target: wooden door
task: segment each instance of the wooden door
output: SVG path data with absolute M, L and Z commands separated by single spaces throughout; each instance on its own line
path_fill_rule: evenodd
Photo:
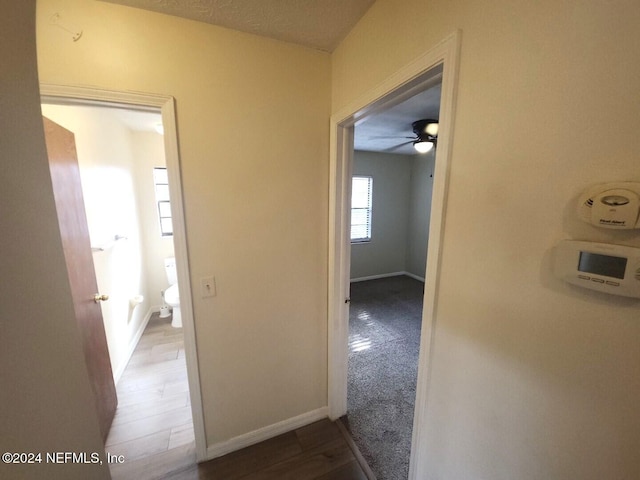
M 57 213 L 77 323 L 82 338 L 84 354 L 89 376 L 93 391 L 103 440 L 106 440 L 117 406 L 117 399 L 100 304 L 93 298 L 98 292 L 77 158 L 74 134 L 43 116 L 46 142 Z

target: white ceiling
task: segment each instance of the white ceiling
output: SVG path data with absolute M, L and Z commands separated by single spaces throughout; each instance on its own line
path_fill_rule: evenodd
M 156 125 L 162 125 L 162 118 L 160 113 L 147 112 L 143 111 L 128 110 L 117 108 L 105 108 L 103 111 L 107 114 L 111 115 L 123 125 L 131 130 L 137 131 L 156 132 Z
M 334 49 L 366 12 L 375 0 L 101 0 L 106 2 L 130 6 L 226 27 L 232 29 L 302 45 L 324 51 L 330 52 Z
M 100 0 L 106 2 L 130 6 L 217 25 L 326 51 L 332 51 L 376 0 Z M 356 150 L 384 152 L 411 155 L 416 153 L 409 138 L 414 136 L 411 124 L 420 119 L 439 119 L 440 95 L 440 83 L 401 103 L 364 119 L 355 127 L 354 146 Z M 153 126 L 161 121 L 159 115 L 137 112 L 119 111 L 118 115 L 130 129 L 153 131 Z M 409 142 L 401 147 L 397 146 Z
M 354 133 L 354 149 L 358 150 L 393 153 L 398 154 L 413 155 L 417 153 L 413 147 L 411 138 L 415 137 L 412 128 L 412 123 L 417 120 L 426 119 L 439 120 L 441 88 L 440 82 L 430 88 L 400 103 L 381 112 L 372 115 L 356 125 Z

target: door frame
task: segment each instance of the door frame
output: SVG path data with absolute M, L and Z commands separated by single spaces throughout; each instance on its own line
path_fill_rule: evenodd
M 354 127 L 369 116 L 399 103 L 428 88 L 432 84 L 434 68 L 442 65 L 442 86 L 439 125 L 438 147 L 436 152 L 423 306 L 422 325 L 409 479 L 425 478 L 426 412 L 431 371 L 431 361 L 437 314 L 437 296 L 439 281 L 453 134 L 454 113 L 458 76 L 461 33 L 458 29 L 435 46 L 358 99 L 331 116 L 330 132 L 329 251 L 328 294 L 328 403 L 330 419 L 337 419 L 347 413 L 348 326 L 349 308 L 348 304 L 350 281 L 350 202 Z
M 181 293 L 180 302 L 184 333 L 185 353 L 196 449 L 196 458 L 198 462 L 205 460 L 207 450 L 197 352 L 194 317 L 185 221 L 175 108 L 175 100 L 172 96 L 113 91 L 92 88 L 47 84 L 40 84 L 41 103 L 54 102 L 58 104 L 122 107 L 134 110 L 157 112 L 161 113 L 164 132 L 164 144 L 171 202 L 174 247 L 177 267 L 177 275 Z

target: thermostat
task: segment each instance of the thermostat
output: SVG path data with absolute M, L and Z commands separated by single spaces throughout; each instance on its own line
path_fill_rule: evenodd
M 609 244 L 571 240 L 563 240 L 553 249 L 553 270 L 555 275 L 565 281 L 582 287 L 606 293 L 630 297 L 640 297 L 640 248 Z

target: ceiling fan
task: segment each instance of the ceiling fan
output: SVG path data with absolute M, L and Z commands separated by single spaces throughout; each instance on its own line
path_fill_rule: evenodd
M 415 135 L 412 137 L 404 137 L 412 140 L 395 146 L 388 150 L 394 150 L 408 144 L 412 144 L 417 152 L 422 153 L 426 153 L 436 146 L 438 134 L 438 120 L 430 119 L 421 119 L 412 123 L 412 129 Z

